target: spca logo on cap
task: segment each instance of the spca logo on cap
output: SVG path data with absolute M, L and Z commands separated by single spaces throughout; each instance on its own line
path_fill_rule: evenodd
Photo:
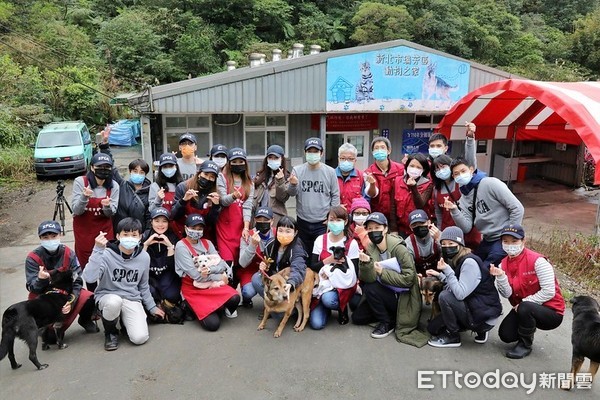
M 421 213 L 417 213 L 411 216 L 411 220 L 414 220 L 418 218 L 424 218 L 424 217 Z
M 212 162 L 208 162 L 206 166 L 207 168 L 211 168 L 216 170 L 220 169 L 219 168 L 216 163 Z
M 110 162 L 110 158 L 106 155 L 100 155 L 97 157 L 97 161 L 103 161 Z
M 310 139 L 307 143 L 307 145 L 319 145 L 319 141 L 315 139 L 311 140 Z
M 225 150 L 225 146 L 222 145 L 218 145 L 216 148 L 217 151 L 221 151 Z
M 242 156 L 243 158 L 244 154 L 243 151 L 239 150 L 236 150 L 232 152 L 232 156 Z
M 41 226 L 42 231 L 43 229 L 52 228 L 56 228 L 57 226 L 57 224 L 53 223 L 48 223 Z

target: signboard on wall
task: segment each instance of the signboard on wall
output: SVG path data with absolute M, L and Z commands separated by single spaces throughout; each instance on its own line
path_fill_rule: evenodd
M 468 93 L 470 67 L 468 63 L 418 50 L 405 46 L 398 46 L 390 48 L 333 58 L 327 60 L 327 112 L 346 112 L 367 111 L 382 112 L 446 112 L 461 98 Z
M 421 153 L 428 154 L 429 146 L 429 140 L 433 133 L 432 130 L 426 129 L 404 129 L 402 139 L 402 154 L 412 154 Z M 447 154 L 451 153 L 452 146 L 452 142 L 448 142 L 448 150 Z
M 370 113 L 355 113 L 351 114 L 330 114 L 326 115 L 326 132 L 365 131 L 376 129 L 378 128 L 378 114 Z M 311 117 L 311 130 L 320 130 L 320 115 L 314 113 Z

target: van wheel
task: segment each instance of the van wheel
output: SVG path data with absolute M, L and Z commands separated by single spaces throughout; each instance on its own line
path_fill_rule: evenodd
M 37 180 L 43 181 L 44 179 L 45 181 L 45 177 L 41 175 L 37 174 L 36 175 Z

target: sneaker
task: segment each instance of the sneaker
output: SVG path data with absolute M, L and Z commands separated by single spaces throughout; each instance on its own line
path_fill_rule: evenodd
M 234 319 L 232 318 L 237 318 L 238 315 L 237 310 L 235 310 L 232 312 L 228 311 L 230 310 L 226 308 L 225 310 L 225 314 L 227 318 Z
M 95 333 L 99 332 L 99 329 L 97 325 L 94 321 L 90 320 L 82 320 L 80 317 L 78 320 L 78 324 L 83 327 L 87 334 L 88 333 Z
M 427 342 L 431 346 L 440 348 L 451 347 L 460 347 L 461 345 L 460 335 L 457 333 L 452 334 L 447 332 L 437 336 L 433 337 Z
M 371 337 L 377 339 L 385 338 L 386 337 L 394 331 L 394 328 L 389 326 L 387 323 L 382 322 L 377 325 L 377 327 L 371 332 Z
M 253 308 L 253 304 L 252 300 L 243 300 L 241 304 L 242 307 L 249 309 Z
M 118 336 L 115 334 L 105 334 L 105 340 L 104 349 L 107 351 L 113 351 L 118 349 L 119 345 L 118 340 Z
M 489 336 L 488 331 L 484 331 L 486 332 L 476 332 L 475 331 L 476 335 L 474 339 L 474 342 L 479 344 L 483 344 L 487 342 Z

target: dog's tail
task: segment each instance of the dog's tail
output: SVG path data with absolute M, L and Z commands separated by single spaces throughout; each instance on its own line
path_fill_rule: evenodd
M 4 359 L 8 352 L 9 341 L 9 337 L 14 337 L 14 333 L 10 334 L 9 331 L 13 330 L 13 325 L 18 315 L 16 309 L 9 307 L 4 313 L 2 319 L 2 338 L 0 341 L 0 360 Z

